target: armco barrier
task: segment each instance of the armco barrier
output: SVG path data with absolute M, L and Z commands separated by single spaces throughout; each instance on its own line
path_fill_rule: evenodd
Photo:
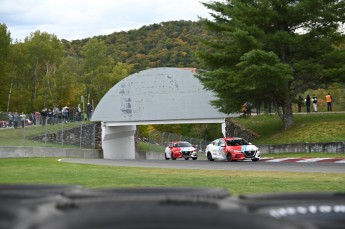
M 103 158 L 101 150 L 93 149 L 89 149 L 67 148 L 61 148 L 39 147 L 13 147 L 9 146 L 7 147 L 0 147 L 0 158 L 9 158 L 32 157 L 63 157 L 86 158 Z
M 336 153 L 345 153 L 345 142 L 324 142 L 320 143 L 298 143 L 290 144 L 268 145 L 258 145 L 259 149 L 262 154 L 269 153 L 273 153 L 300 152 L 315 152 Z

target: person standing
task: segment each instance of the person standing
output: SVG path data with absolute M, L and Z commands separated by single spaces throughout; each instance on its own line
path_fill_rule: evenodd
M 81 106 L 82 105 L 78 104 L 77 111 L 77 120 L 79 123 L 82 119 L 81 117 L 82 115 L 82 111 Z
M 13 125 L 13 120 L 14 116 L 12 112 L 9 112 L 8 115 L 9 125 L 7 126 L 12 127 Z
M 69 107 L 68 110 L 68 118 L 69 122 L 74 122 L 75 120 L 75 111 L 74 107 Z
M 308 114 L 310 111 L 311 99 L 309 95 L 308 94 L 305 100 L 307 112 Z
M 47 122 L 47 108 L 43 108 L 45 109 L 42 109 L 41 114 L 41 122 L 42 126 L 45 126 Z
M 32 125 L 36 125 L 35 114 L 35 112 L 31 112 L 33 113 L 30 113 L 29 120 L 31 121 Z
M 58 107 L 55 105 L 53 109 L 53 114 L 54 124 L 58 124 L 59 122 L 59 115 L 60 111 Z
M 42 120 L 41 117 L 41 113 L 39 111 L 35 111 L 35 115 L 34 113 L 35 117 L 35 125 L 37 125 L 41 124 Z
M 13 118 L 13 122 L 14 128 L 17 128 L 18 127 L 19 117 L 18 113 L 16 112 L 15 111 Z
M 87 109 L 87 120 L 90 121 L 93 109 L 92 105 L 89 103 L 88 102 Z
M 317 101 L 317 96 L 313 95 L 312 97 L 312 101 L 314 110 L 314 112 L 317 112 L 317 104 L 318 106 Z
M 54 124 L 53 115 L 53 110 L 49 109 L 48 108 L 47 115 L 47 124 L 51 124 L 50 125 Z
M 329 92 L 326 96 L 327 107 L 327 111 L 329 112 L 332 111 L 332 97 Z
M 68 108 L 66 105 L 62 110 L 62 115 L 63 123 L 67 123 L 68 115 Z
M 20 116 L 20 119 L 22 128 L 26 127 L 25 126 L 26 116 L 23 111 Z

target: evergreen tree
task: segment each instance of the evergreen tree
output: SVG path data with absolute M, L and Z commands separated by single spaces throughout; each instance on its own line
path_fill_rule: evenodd
M 345 24 L 345 1 L 336 0 L 227 0 L 219 2 L 202 3 L 213 12 L 211 14 L 214 20 L 202 19 L 202 22 L 213 35 L 201 40 L 207 49 L 199 54 L 209 71 L 200 74 L 199 78 L 208 89 L 213 90 L 219 98 L 213 103 L 221 111 L 227 113 L 238 112 L 242 103 L 249 101 L 258 104 L 267 101 L 272 101 L 284 123 L 285 129 L 290 128 L 293 124 L 292 102 L 295 96 L 309 88 L 315 88 L 321 83 L 330 83 L 344 78 L 345 70 L 345 50 L 342 46 L 345 37 L 339 28 Z

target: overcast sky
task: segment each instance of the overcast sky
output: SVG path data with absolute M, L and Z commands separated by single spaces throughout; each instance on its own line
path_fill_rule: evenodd
M 114 32 L 127 31 L 131 29 L 137 29 L 145 25 L 175 20 L 187 20 L 198 21 L 198 16 L 205 17 L 209 17 L 209 11 L 199 2 L 209 2 L 209 0 L 0 0 L 0 23 L 6 24 L 9 32 L 10 30 L 12 40 L 18 39 L 22 41 L 33 32 L 38 30 L 54 34 L 60 39 L 72 40 L 86 38 L 101 35 L 106 35 Z

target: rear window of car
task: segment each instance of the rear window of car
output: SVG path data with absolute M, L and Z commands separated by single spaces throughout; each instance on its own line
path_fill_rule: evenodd
M 247 145 L 249 145 L 249 143 L 243 139 L 237 139 L 233 140 L 227 140 L 227 145 L 232 146 Z

